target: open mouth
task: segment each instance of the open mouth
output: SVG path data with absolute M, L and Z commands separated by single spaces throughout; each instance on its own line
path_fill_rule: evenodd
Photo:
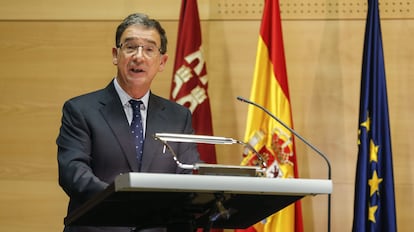
M 131 68 L 130 71 L 136 73 L 140 73 L 145 71 L 143 69 L 135 68 Z

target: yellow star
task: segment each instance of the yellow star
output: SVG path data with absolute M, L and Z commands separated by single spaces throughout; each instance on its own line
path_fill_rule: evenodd
M 379 184 L 381 183 L 383 179 L 382 178 L 378 178 L 376 170 L 373 173 L 372 177 L 368 182 L 368 183 L 370 187 L 370 196 L 371 196 L 376 192 L 377 192 L 379 188 Z
M 374 141 L 372 140 L 370 140 L 370 161 L 373 162 L 378 162 L 378 152 L 379 146 L 375 145 Z
M 371 130 L 370 129 L 370 119 L 371 118 L 367 117 L 366 121 L 365 121 L 360 124 L 361 126 L 366 128 L 367 131 Z
M 368 219 L 374 223 L 376 223 L 375 214 L 376 211 L 378 207 L 377 205 L 373 206 L 370 206 L 369 209 L 369 214 Z

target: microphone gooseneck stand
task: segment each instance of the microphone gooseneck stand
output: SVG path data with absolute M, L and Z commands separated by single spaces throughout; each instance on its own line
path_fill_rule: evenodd
M 281 120 L 270 112 L 267 109 L 260 105 L 251 101 L 241 97 L 237 97 L 237 100 L 250 104 L 262 110 L 271 117 L 279 123 L 307 145 L 308 146 L 324 159 L 328 167 L 328 179 L 331 180 L 331 165 L 329 160 L 326 155 L 322 153 L 322 152 L 300 135 L 294 130 L 287 125 Z M 327 231 L 330 232 L 331 226 L 331 194 L 328 194 L 328 216 Z

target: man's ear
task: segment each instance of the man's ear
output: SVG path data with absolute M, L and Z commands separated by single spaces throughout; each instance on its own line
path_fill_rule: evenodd
M 117 65 L 118 63 L 118 57 L 117 59 L 118 55 L 118 49 L 114 47 L 113 49 L 112 47 L 112 61 L 114 65 Z
M 162 56 L 160 60 L 160 64 L 159 69 L 160 72 L 164 70 L 166 65 L 166 63 L 168 59 L 168 54 L 163 54 L 165 55 L 160 55 Z

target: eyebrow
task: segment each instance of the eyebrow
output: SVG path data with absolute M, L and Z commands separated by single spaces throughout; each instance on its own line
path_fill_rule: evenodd
M 127 37 L 124 41 L 123 43 L 134 40 L 143 40 L 148 43 L 155 44 L 153 45 L 157 46 L 157 44 L 154 40 L 142 38 L 134 37 Z

